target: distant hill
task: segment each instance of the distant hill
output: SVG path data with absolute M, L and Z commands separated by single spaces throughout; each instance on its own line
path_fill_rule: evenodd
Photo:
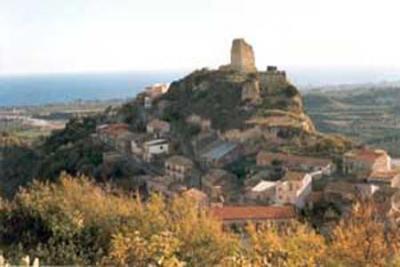
M 373 146 L 385 148 L 394 156 L 400 156 L 400 151 L 398 148 L 400 137 L 400 104 L 398 100 L 400 99 L 400 87 L 391 87 L 370 86 L 363 88 L 358 86 L 353 89 L 347 90 L 339 90 L 336 88 L 328 88 L 324 91 L 318 90 L 309 91 L 304 94 L 305 109 L 311 117 L 320 131 L 332 133 L 333 132 L 345 135 L 360 143 L 366 143 Z

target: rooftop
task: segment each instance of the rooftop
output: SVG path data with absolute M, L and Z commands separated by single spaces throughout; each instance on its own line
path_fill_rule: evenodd
M 295 210 L 292 206 L 227 206 L 223 207 L 219 207 L 211 208 L 210 213 L 216 218 L 223 221 L 236 220 L 278 220 L 293 219 L 297 216 Z
M 256 186 L 251 189 L 251 191 L 256 192 L 261 192 L 274 187 L 276 186 L 276 182 L 266 181 L 262 180 L 264 181 L 260 181 Z
M 183 195 L 193 199 L 199 202 L 207 200 L 208 196 L 203 192 L 195 188 L 191 188 L 182 193 L 184 194 Z
M 167 140 L 165 139 L 154 139 L 156 140 L 152 140 L 145 143 L 146 146 L 158 145 L 167 143 Z
M 364 149 L 359 149 L 348 151 L 350 152 L 345 153 L 345 157 L 354 159 L 362 161 L 374 161 L 380 157 L 383 156 L 388 156 L 386 151 L 384 150 L 375 150 L 363 148 Z
M 237 146 L 236 144 L 228 142 L 223 142 L 212 148 L 201 156 L 210 160 L 218 160 L 222 158 L 227 154 L 236 148 Z
M 193 161 L 183 156 L 175 155 L 173 156 L 172 156 L 166 160 L 166 164 L 180 165 L 185 166 L 192 167 L 193 165 Z
M 388 180 L 392 180 L 395 176 L 400 175 L 400 173 L 399 171 L 391 170 L 393 171 L 379 172 L 373 172 L 369 175 L 368 179 L 381 180 L 383 181 Z
M 151 127 L 160 129 L 164 128 L 168 128 L 169 130 L 170 124 L 168 122 L 158 119 L 154 119 L 150 121 L 147 126 L 150 126 Z
M 103 133 L 114 136 L 115 137 L 123 133 L 128 132 L 129 132 L 129 125 L 124 123 L 117 123 L 113 124 L 107 124 L 97 127 L 97 130 Z
M 264 161 L 269 161 L 271 164 L 273 160 L 277 160 L 285 162 L 289 162 L 293 164 L 306 164 L 310 166 L 325 166 L 333 162 L 329 159 L 318 158 L 303 156 L 292 155 L 283 153 L 273 153 L 264 151 L 260 151 L 257 156 L 257 159 L 261 159 Z
M 207 173 L 203 178 L 203 179 L 205 182 L 209 182 L 213 184 L 218 183 L 220 180 L 230 176 L 232 175 L 227 171 L 223 169 L 212 169 L 207 172 Z

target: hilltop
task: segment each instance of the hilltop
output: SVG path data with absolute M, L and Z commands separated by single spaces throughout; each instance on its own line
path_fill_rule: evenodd
M 240 151 L 237 155 L 228 161 L 237 167 L 248 163 L 254 167 L 256 153 L 263 149 L 300 155 L 309 155 L 332 157 L 346 150 L 351 144 L 342 137 L 322 134 L 317 131 L 312 121 L 304 111 L 302 96 L 297 89 L 287 78 L 285 72 L 274 66 L 269 66 L 263 71 L 256 70 L 253 48 L 242 39 L 237 39 L 232 42 L 231 62 L 215 70 L 204 69 L 198 70 L 172 83 L 169 87 L 158 86 L 148 88 L 134 99 L 118 107 L 108 108 L 102 113 L 90 116 L 71 119 L 63 130 L 56 131 L 41 143 L 35 145 L 29 150 L 25 148 L 14 153 L 8 153 L 3 162 L 7 164 L 2 171 L 10 179 L 14 180 L 16 184 L 23 184 L 34 178 L 55 180 L 63 170 L 73 174 L 85 174 L 93 177 L 99 181 L 116 181 L 148 173 L 149 169 L 156 169 L 156 173 L 162 173 L 162 162 L 146 164 L 133 158 L 127 158 L 110 163 L 108 157 L 116 148 L 105 143 L 99 138 L 101 126 L 125 123 L 124 129 L 128 130 L 129 144 L 133 141 L 141 146 L 155 138 L 148 130 L 149 125 L 155 121 L 159 124 L 168 126 L 168 140 L 169 150 L 187 157 L 194 161 L 203 174 L 209 169 L 201 166 L 205 158 L 222 149 Z M 15 168 L 21 158 L 30 159 L 29 170 L 23 167 Z M 136 180 L 134 187 L 141 185 Z

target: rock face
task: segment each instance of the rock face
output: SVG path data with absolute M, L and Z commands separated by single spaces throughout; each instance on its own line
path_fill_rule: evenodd
M 244 83 L 242 89 L 242 96 L 241 94 L 242 101 L 248 101 L 252 103 L 256 103 L 260 98 L 260 88 L 259 83 L 257 79 L 252 79 L 254 80 L 250 80 Z
M 245 72 L 256 72 L 257 70 L 255 66 L 255 59 L 253 51 L 251 45 L 247 44 L 244 39 L 234 39 L 232 43 L 231 54 L 231 61 L 230 68 L 236 71 Z

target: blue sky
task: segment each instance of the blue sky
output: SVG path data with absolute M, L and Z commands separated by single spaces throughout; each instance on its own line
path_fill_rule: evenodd
M 396 68 L 400 67 L 400 39 L 398 32 L 400 3 L 393 0 L 323 0 L 183 0 L 4 0 L 0 0 L 0 74 L 97 71 L 142 70 L 188 70 L 205 66 L 214 67 L 228 62 L 231 39 L 235 37 L 243 37 L 254 46 L 258 67 L 263 68 L 269 64 L 311 67 L 320 66 L 352 66 Z

